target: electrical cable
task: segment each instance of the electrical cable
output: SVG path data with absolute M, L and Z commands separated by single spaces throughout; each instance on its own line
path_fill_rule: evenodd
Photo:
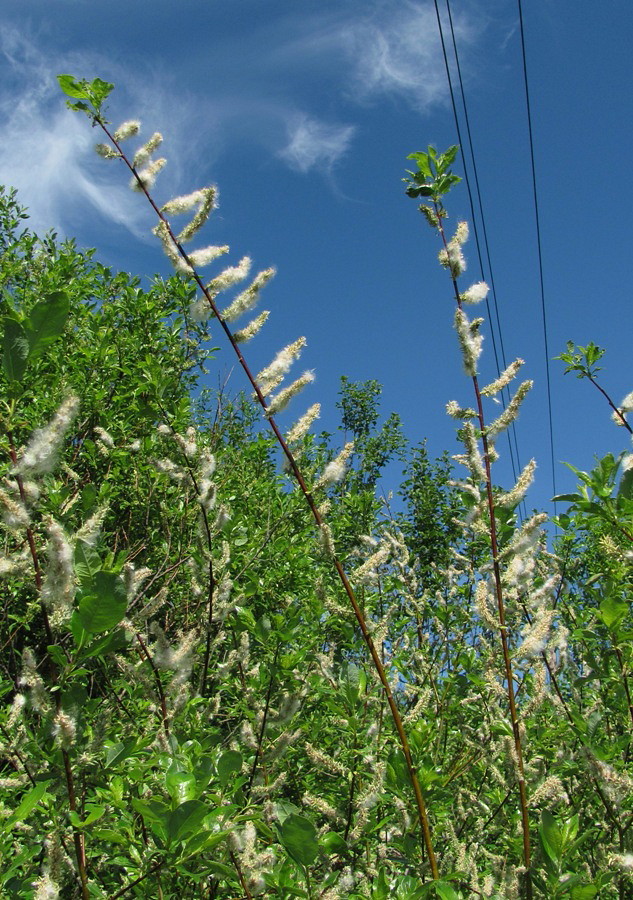
M 502 364 L 504 369 L 508 366 L 504 345 L 494 275 L 490 253 L 484 210 L 480 187 L 476 161 L 464 88 L 450 4 L 450 0 L 446 0 L 447 11 L 463 109 L 469 151 L 472 162 L 473 175 L 480 219 L 481 219 L 483 242 L 488 270 L 491 293 L 493 300 L 497 326 Z M 517 438 L 516 424 L 514 421 L 508 435 L 513 473 L 515 480 L 517 470 L 521 470 L 520 457 Z M 510 433 L 514 444 L 514 451 L 516 458 L 516 471 L 512 459 L 512 444 L 510 440 Z M 506 399 L 509 400 L 509 389 L 506 388 Z M 483 276 L 483 267 L 480 254 L 480 266 Z M 477 239 L 477 245 L 479 253 L 479 244 Z M 526 511 L 523 501 L 524 514 Z
M 459 119 L 446 47 L 443 28 L 438 4 L 438 0 L 434 0 L 436 15 L 442 50 L 446 71 L 458 140 L 459 145 L 463 147 L 460 124 Z M 474 234 L 480 269 L 483 277 L 484 270 L 472 192 L 468 172 L 465 153 L 463 154 L 464 168 L 464 176 L 471 210 Z M 501 369 L 493 325 L 493 316 L 488 298 L 486 298 L 487 313 L 491 324 L 491 333 L 496 367 L 499 373 Z M 517 459 L 515 464 L 514 452 L 508 432 L 508 442 L 510 453 L 510 459 L 513 476 L 516 482 L 517 477 L 518 455 L 517 447 Z M 501 338 L 498 310 L 496 310 L 497 324 Z M 471 144 L 471 155 L 473 162 L 473 170 L 475 167 Z M 462 101 L 465 107 L 465 99 L 462 92 Z
M 552 486 L 555 497 L 557 493 L 556 486 L 553 419 L 551 391 L 550 366 L 545 293 L 544 283 L 540 221 L 535 163 L 533 133 L 525 45 L 524 27 L 521 0 L 518 0 L 522 56 L 528 127 L 535 215 L 541 305 L 543 329 L 548 410 L 551 466 L 552 470 Z

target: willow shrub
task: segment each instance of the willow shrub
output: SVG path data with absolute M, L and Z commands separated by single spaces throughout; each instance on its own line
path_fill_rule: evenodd
M 435 232 L 455 298 L 455 324 L 472 399 L 448 404 L 464 448 L 455 458 L 465 473 L 455 480 L 445 460 L 430 465 L 422 446 L 410 456 L 399 522 L 381 513 L 372 492 L 383 460 L 402 449 L 395 418 L 378 433 L 372 386 L 344 385 L 341 411 L 356 440 L 333 452 L 309 431 L 319 413 L 316 403 L 284 434 L 275 418 L 311 379 L 311 372 L 285 382 L 306 341 L 300 337 L 253 376 L 243 346 L 266 324 L 266 311 L 244 323 L 274 272 L 250 276 L 247 258 L 205 279 L 198 272 L 228 252 L 227 246 L 185 251 L 212 211 L 216 189 L 209 186 L 159 205 L 150 192 L 163 165 L 158 133 L 129 155 L 123 149 L 141 128 L 137 121 L 109 130 L 103 107 L 112 85 L 59 76 L 72 108 L 86 113 L 108 138 L 97 150 L 125 166 L 158 215 L 156 234 L 180 274 L 145 291 L 130 276 L 114 275 L 71 246 L 19 232 L 22 214 L 10 195 L 2 203 L 3 361 L 2 451 L 3 584 L 0 839 L 2 890 L 10 897 L 309 897 L 313 898 L 626 897 L 631 888 L 630 665 L 629 606 L 631 507 L 628 458 L 603 461 L 593 474 L 579 473 L 582 487 L 558 522 L 567 532 L 554 555 L 546 549 L 543 514 L 520 521 L 516 512 L 534 473 L 532 461 L 508 490 L 494 486 L 495 444 L 514 419 L 530 385 L 521 382 L 501 415 L 488 418 L 488 402 L 513 383 L 523 363 L 519 359 L 488 386 L 478 380 L 482 320 L 467 310 L 487 295 L 484 283 L 461 288 L 467 225 L 447 233 L 444 197 L 452 185 L 455 150 L 416 152 L 406 188 Z M 207 320 L 214 320 L 238 359 L 272 436 L 260 431 L 246 401 L 207 403 L 195 377 L 209 357 Z M 273 446 L 282 448 L 285 472 L 275 471 Z M 191 221 L 176 232 L 170 218 L 188 213 Z

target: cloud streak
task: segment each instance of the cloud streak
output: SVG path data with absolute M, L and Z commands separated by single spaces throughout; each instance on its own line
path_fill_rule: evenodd
M 6 25 L 0 29 L 0 126 L 4 135 L 0 151 L 0 181 L 19 187 L 21 201 L 30 208 L 34 230 L 54 228 L 64 234 L 80 231 L 89 210 L 147 240 L 146 214 L 115 167 L 95 158 L 92 149 L 97 136 L 82 118 L 64 109 L 54 74 L 94 72 L 118 85 L 111 105 L 123 110 L 122 118 L 141 117 L 146 138 L 154 129 L 165 131 L 168 166 L 158 182 L 159 193 L 192 189 L 189 169 L 210 171 L 220 156 L 242 142 L 258 146 L 296 172 L 330 174 L 344 155 L 352 151 L 358 107 L 391 98 L 424 113 L 446 100 L 447 92 L 433 6 L 420 0 L 340 0 L 300 14 L 281 5 L 273 20 L 262 17 L 240 40 L 240 54 L 236 52 L 237 30 L 232 27 L 217 42 L 212 54 L 186 31 L 169 68 L 163 65 L 160 49 L 137 56 L 106 58 L 96 50 L 69 53 L 56 51 L 54 39 Z M 453 19 L 460 48 L 472 45 L 480 34 L 464 7 Z M 210 58 L 222 74 L 220 94 L 208 90 Z M 122 0 L 112 0 L 113 7 L 123 7 Z
M 2 122 L 3 141 L 0 147 L 0 182 L 19 188 L 19 201 L 28 207 L 33 230 L 42 233 L 53 228 L 64 236 L 87 215 L 86 208 L 96 210 L 115 224 L 123 224 L 139 237 L 141 233 L 139 207 L 120 185 L 107 183 L 107 173 L 100 169 L 94 153 L 95 134 L 78 115 L 61 106 L 59 88 L 53 74 L 54 64 L 43 55 L 29 39 L 6 27 L 0 34 L 0 48 L 5 76 L 14 83 L 0 98 L 0 118 Z
M 347 34 L 348 54 L 353 67 L 352 86 L 354 98 L 362 101 L 390 94 L 400 97 L 417 110 L 425 111 L 435 104 L 444 101 L 447 95 L 446 79 L 439 40 L 435 12 L 430 5 L 418 3 L 406 3 L 390 8 L 376 19 L 369 18 L 353 26 Z M 470 29 L 461 17 L 457 22 L 458 38 L 470 36 Z
M 147 227 L 148 211 L 126 184 L 129 180 L 115 163 L 102 160 L 94 153 L 94 145 L 104 137 L 91 128 L 84 116 L 66 109 L 55 75 L 61 72 L 99 72 L 118 85 L 112 102 L 114 119 L 118 108 L 124 108 L 127 118 L 139 111 L 143 126 L 140 138 L 131 144 L 131 152 L 155 130 L 169 126 L 166 143 L 169 166 L 161 176 L 160 193 L 178 190 L 188 164 L 199 158 L 204 129 L 197 129 L 197 138 L 187 133 L 194 118 L 194 102 L 185 91 L 175 96 L 147 62 L 131 69 L 105 61 L 99 53 L 60 54 L 42 51 L 43 41 L 7 26 L 0 29 L 0 95 L 0 123 L 3 139 L 0 149 L 0 183 L 19 188 L 19 202 L 28 207 L 31 228 L 39 234 L 53 228 L 63 236 L 83 231 L 86 223 L 94 220 L 96 212 L 100 221 L 126 227 L 135 237 L 150 242 L 154 240 Z M 209 157 L 208 143 L 204 144 Z
M 329 171 L 348 149 L 355 131 L 355 127 L 330 124 L 305 115 L 294 116 L 288 124 L 289 138 L 287 146 L 278 154 L 290 167 L 305 174 L 314 168 Z
M 313 77 L 324 79 L 346 104 L 364 103 L 390 96 L 403 100 L 418 111 L 428 112 L 434 104 L 445 102 L 448 91 L 435 11 L 432 3 L 415 0 L 376 0 L 362 4 L 349 3 L 308 16 L 302 11 L 301 17 L 290 18 L 268 46 L 270 66 L 285 66 L 289 72 L 298 71 L 311 72 Z M 477 40 L 483 28 L 482 20 L 464 7 L 453 16 L 455 36 L 461 49 L 468 48 Z

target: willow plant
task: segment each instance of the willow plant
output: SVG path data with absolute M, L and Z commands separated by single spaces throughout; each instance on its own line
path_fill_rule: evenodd
M 342 479 L 353 446 L 347 445 L 336 460 L 331 461 L 311 485 L 305 477 L 294 448 L 318 416 L 318 406 L 312 406 L 284 436 L 275 418 L 303 388 L 314 380 L 313 372 L 305 372 L 285 387 L 281 386 L 292 365 L 298 358 L 306 342 L 303 336 L 280 351 L 266 368 L 257 374 L 252 373 L 241 346 L 257 335 L 267 320 L 269 311 L 260 313 L 236 331 L 232 324 L 253 310 L 262 289 L 274 276 L 274 269 L 263 270 L 225 307 L 221 308 L 220 294 L 244 281 L 250 273 L 250 260 L 245 258 L 206 281 L 199 271 L 229 251 L 228 246 L 209 246 L 189 251 L 183 246 L 196 237 L 216 205 L 216 187 L 207 186 L 170 200 L 160 207 L 151 194 L 158 175 L 167 162 L 165 158 L 155 156 L 164 138 L 156 132 L 133 153 L 128 154 L 122 145 L 139 134 L 141 126 L 139 121 L 126 121 L 113 130 L 105 116 L 105 103 L 114 86 L 100 79 L 78 80 L 70 75 L 59 75 L 58 82 L 69 99 L 68 107 L 86 114 L 94 125 L 101 128 L 109 143 L 98 143 L 95 150 L 105 159 L 120 160 L 131 174 L 130 187 L 144 196 L 158 218 L 154 232 L 175 269 L 195 282 L 201 294 L 191 307 L 192 316 L 200 322 L 212 317 L 218 321 L 243 371 L 285 458 L 287 468 L 294 478 L 312 514 L 324 552 L 329 556 L 352 609 L 388 703 L 405 761 L 413 792 L 431 878 L 439 883 L 440 875 L 432 838 L 430 821 L 407 735 L 388 675 L 351 582 L 336 552 L 332 532 L 325 518 L 327 505 L 323 496 L 324 488 Z M 190 222 L 178 230 L 171 225 L 170 217 L 193 212 Z M 424 882 L 425 875 L 422 869 L 419 875 Z
M 490 566 L 482 572 L 476 586 L 477 606 L 484 623 L 498 635 L 503 662 L 501 680 L 505 688 L 513 741 L 512 753 L 516 777 L 523 838 L 523 894 L 529 900 L 533 897 L 531 833 L 522 728 L 517 701 L 517 675 L 513 662 L 513 649 L 517 636 L 510 633 L 508 606 L 517 604 L 521 595 L 527 594 L 536 614 L 532 620 L 528 614 L 527 631 L 523 635 L 523 655 L 531 643 L 530 656 L 535 647 L 542 649 L 552 623 L 553 613 L 548 600 L 556 580 L 550 578 L 538 591 L 530 590 L 535 568 L 535 555 L 538 550 L 538 529 L 546 517 L 538 515 L 527 521 L 504 547 L 499 536 L 500 525 L 523 499 L 533 479 L 536 461 L 528 462 L 511 490 L 501 493 L 494 490 L 491 469 L 498 456 L 494 446 L 498 437 L 508 429 L 516 419 L 523 401 L 532 386 L 531 380 L 520 383 L 510 401 L 498 417 L 488 424 L 484 411 L 484 398 L 495 398 L 513 382 L 524 362 L 517 358 L 491 384 L 480 386 L 479 361 L 482 350 L 482 317 L 469 318 L 465 308 L 485 301 L 489 290 L 485 282 L 477 282 L 464 291 L 458 283 L 466 268 L 463 247 L 468 238 L 467 222 L 459 222 L 453 236 L 448 238 L 444 224 L 447 215 L 443 197 L 462 179 L 450 170 L 459 148 L 453 145 L 443 155 L 430 145 L 426 152 L 415 152 L 407 158 L 416 161 L 417 171 L 408 171 L 405 181 L 407 196 L 427 199 L 418 207 L 427 222 L 438 234 L 441 242 L 439 260 L 451 279 L 455 303 L 454 325 L 459 341 L 465 374 L 471 378 L 475 406 L 463 407 L 454 400 L 447 405 L 448 414 L 461 423 L 460 435 L 466 452 L 457 458 L 468 469 L 468 479 L 460 485 L 470 499 L 471 511 L 466 527 L 488 535 Z
M 429 498 L 425 478 L 411 475 L 402 493 L 414 513 L 398 521 L 363 510 L 355 486 L 375 487 L 362 391 L 347 393 L 356 415 L 355 439 L 335 455 L 309 432 L 320 411 L 315 403 L 284 434 L 276 417 L 314 377 L 288 378 L 307 344 L 303 336 L 285 346 L 255 375 L 243 349 L 264 327 L 269 313 L 253 311 L 274 270 L 251 275 L 248 257 L 205 277 L 200 273 L 229 253 L 226 245 L 188 249 L 217 204 L 213 185 L 157 204 L 152 187 L 164 166 L 159 133 L 137 147 L 138 121 L 110 128 L 103 107 L 113 85 L 59 76 L 70 103 L 104 132 L 99 155 L 118 162 L 158 216 L 154 232 L 178 274 L 146 297 L 133 280 L 96 266 L 85 274 L 75 252 L 55 260 L 24 236 L 3 254 L 2 365 L 0 523 L 5 541 L 0 573 L 7 581 L 2 690 L 10 700 L 0 714 L 1 783 L 0 880 L 12 896 L 205 896 L 306 896 L 309 900 L 544 897 L 566 900 L 629 896 L 633 867 L 633 779 L 630 773 L 631 682 L 630 573 L 633 526 L 633 453 L 606 457 L 565 500 L 573 505 L 556 520 L 566 534 L 553 554 L 547 551 L 541 513 L 520 521 L 517 512 L 535 473 L 531 460 L 508 490 L 493 485 L 498 438 L 513 424 L 532 383 L 516 381 L 524 363 L 518 358 L 487 386 L 479 380 L 483 321 L 468 309 L 487 299 L 486 283 L 463 286 L 467 224 L 447 232 L 446 193 L 460 180 L 451 170 L 458 150 L 416 152 L 405 185 L 440 242 L 439 260 L 452 282 L 455 328 L 473 398 L 446 405 L 463 446 L 454 458 L 466 472 L 456 481 L 446 459 Z M 209 320 L 218 321 L 254 396 L 207 428 L 209 410 L 186 374 L 201 357 Z M 630 430 L 633 394 L 617 405 L 596 381 L 601 348 L 569 346 L 560 359 L 605 394 L 617 423 Z M 288 492 L 270 454 L 276 440 L 298 490 Z M 18 228 L 16 217 L 0 224 L 0 244 Z M 517 384 L 506 408 L 491 403 Z M 273 436 L 255 427 L 261 410 Z M 66 354 L 52 344 L 67 338 Z

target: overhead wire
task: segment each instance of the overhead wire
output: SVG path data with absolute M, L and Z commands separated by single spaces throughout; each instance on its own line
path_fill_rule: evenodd
M 504 369 L 506 366 L 497 301 L 493 287 L 494 283 L 482 205 L 470 130 L 466 113 L 467 133 L 479 204 L 479 214 L 484 225 L 483 236 L 490 275 L 490 285 L 495 308 L 495 315 L 503 365 Z M 444 35 L 444 30 L 438 4 L 438 0 L 434 0 L 435 9 L 454 118 L 459 146 L 464 147 L 450 68 Z M 475 209 L 468 171 L 468 167 L 465 154 L 463 154 L 464 178 L 467 190 L 480 269 L 483 277 L 485 272 L 483 262 Z M 519 456 L 515 427 L 513 422 L 514 448 L 508 432 L 508 440 L 511 467 L 514 479 L 518 478 Z M 463 106 L 466 112 L 466 103 L 457 52 L 449 0 L 446 0 L 452 36 Z M 491 333 L 495 363 L 499 373 L 501 370 L 492 313 L 488 298 L 486 298 L 487 313 L 491 324 Z
M 551 390 L 550 361 L 547 324 L 546 302 L 544 284 L 540 218 L 536 173 L 532 122 L 525 42 L 524 24 L 521 0 L 518 0 L 518 5 L 525 94 L 529 140 L 533 194 L 535 213 L 537 250 L 544 346 L 549 429 L 550 458 L 552 471 L 552 485 L 555 497 L 557 493 L 556 484 L 553 418 Z
M 498 333 L 501 358 L 504 370 L 508 366 L 504 345 L 493 268 L 491 259 L 483 204 L 480 187 L 476 161 L 464 88 L 450 4 L 450 0 L 446 0 L 447 10 L 457 74 L 462 101 L 469 151 L 472 162 L 473 175 L 481 225 L 490 285 L 490 292 L 492 296 Z M 511 458 L 513 441 L 517 470 L 521 469 L 520 458 L 515 423 L 514 421 L 508 435 Z M 480 266 L 483 277 L 484 272 L 480 254 Z M 505 399 L 509 399 L 509 389 L 506 388 L 507 395 Z M 513 473 L 516 479 L 516 471 L 513 464 Z M 479 254 L 479 244 L 477 240 L 477 248 Z

